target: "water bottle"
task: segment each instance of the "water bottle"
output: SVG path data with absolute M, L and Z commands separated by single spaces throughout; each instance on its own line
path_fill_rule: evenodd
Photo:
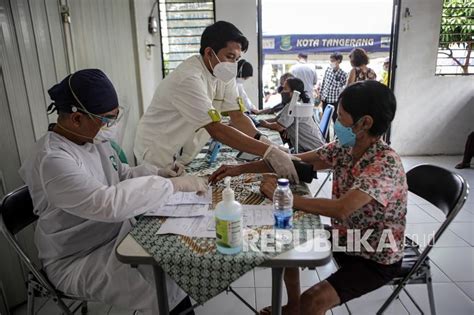
M 278 180 L 278 185 L 274 192 L 273 201 L 274 208 L 273 210 L 275 223 L 274 225 L 275 229 L 291 229 L 292 225 L 293 207 L 293 196 L 289 186 L 289 182 L 288 179 L 282 178 Z

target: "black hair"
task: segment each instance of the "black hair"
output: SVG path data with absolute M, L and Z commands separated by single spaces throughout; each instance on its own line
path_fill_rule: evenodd
M 369 62 L 369 58 L 365 50 L 361 48 L 355 48 L 350 52 L 349 57 L 351 61 L 353 64 L 353 66 L 358 67 L 363 65 L 367 65 Z
M 302 58 L 306 60 L 308 59 L 308 55 L 304 53 L 299 53 L 298 56 L 298 58 Z
M 346 112 L 350 114 L 354 123 L 355 123 L 362 117 L 366 115 L 371 116 L 373 120 L 373 124 L 369 131 L 370 134 L 374 136 L 379 136 L 386 132 L 395 115 L 396 109 L 396 100 L 392 91 L 385 85 L 375 80 L 368 80 L 357 82 L 346 87 L 341 93 L 338 98 L 338 103 Z
M 238 69 L 237 78 L 243 78 L 252 77 L 253 75 L 253 68 L 251 64 L 247 61 L 244 59 L 240 59 L 238 62 Z
M 310 99 L 304 89 L 304 85 L 303 81 L 297 78 L 293 77 L 287 79 L 286 82 L 291 90 L 300 92 L 300 99 L 304 102 L 302 103 L 306 103 L 310 102 Z
M 246 37 L 242 34 L 240 30 L 232 24 L 228 22 L 224 21 L 218 21 L 213 24 L 206 27 L 201 37 L 200 48 L 200 54 L 204 56 L 204 51 L 206 47 L 211 47 L 214 51 L 217 54 L 221 49 L 226 47 L 228 42 L 236 42 L 241 44 L 241 49 L 243 52 L 247 51 L 249 43 Z
M 343 58 L 343 55 L 342 54 L 338 52 L 335 52 L 331 54 L 330 57 L 331 59 L 335 59 L 337 61 L 342 62 Z

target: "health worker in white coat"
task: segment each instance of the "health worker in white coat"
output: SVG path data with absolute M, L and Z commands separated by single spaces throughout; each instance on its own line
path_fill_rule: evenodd
M 50 126 L 49 130 L 37 143 L 33 154 L 21 167 L 20 174 L 27 185 L 33 201 L 35 213 L 39 216 L 35 232 L 35 241 L 44 270 L 55 287 L 65 293 L 150 314 L 159 314 L 152 270 L 145 266 L 134 269 L 118 261 L 115 254 L 115 248 L 134 223 L 134 217 L 163 205 L 171 194 L 178 191 L 208 191 L 207 179 L 190 176 L 177 177 L 183 173 L 183 166 L 158 168 L 149 164 L 133 167 L 121 163 L 117 154 L 108 142 L 100 136 L 104 129 L 111 127 L 120 119 L 120 109 L 116 92 L 111 82 L 103 72 L 97 69 L 84 69 L 68 76 L 61 82 L 52 87 L 48 92 L 53 102 L 49 108 L 58 112 L 57 123 Z M 170 308 L 175 308 L 181 302 L 188 304 L 189 299 L 173 280 L 167 279 Z
M 134 152 L 139 163 L 145 161 L 160 167 L 169 164 L 177 153 L 181 156 L 179 160 L 186 164 L 192 161 L 211 137 L 220 142 L 238 150 L 264 157 L 265 160 L 278 175 L 298 182 L 298 177 L 290 156 L 282 151 L 258 131 L 248 117 L 243 114 L 245 110 L 242 100 L 238 97 L 236 85 L 237 62 L 248 47 L 248 40 L 232 23 L 219 21 L 205 28 L 201 37 L 200 54 L 189 57 L 161 81 L 146 112 L 141 119 L 137 129 Z M 221 114 L 227 114 L 230 118 L 230 126 L 221 123 Z

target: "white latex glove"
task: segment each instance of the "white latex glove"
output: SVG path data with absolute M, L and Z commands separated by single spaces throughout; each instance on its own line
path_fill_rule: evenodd
M 280 145 L 278 145 L 272 142 L 267 136 L 263 135 L 259 138 L 260 141 L 265 143 L 271 145 L 277 146 L 280 150 L 286 153 L 290 153 L 289 149 L 284 146 Z
M 207 177 L 200 177 L 189 175 L 184 176 L 171 178 L 170 179 L 174 188 L 174 193 L 179 191 L 184 192 L 191 192 L 204 193 L 208 191 L 208 181 Z
M 176 163 L 171 163 L 166 166 L 165 167 L 158 170 L 158 174 L 159 176 L 168 178 L 173 177 L 177 177 L 182 175 L 185 174 L 185 166 L 178 162 L 174 162 Z
M 296 170 L 292 162 L 293 158 L 292 156 L 278 149 L 275 145 L 271 145 L 264 154 L 263 158 L 273 169 L 277 174 L 279 176 L 287 178 L 292 182 L 299 183 L 299 178 L 297 174 Z

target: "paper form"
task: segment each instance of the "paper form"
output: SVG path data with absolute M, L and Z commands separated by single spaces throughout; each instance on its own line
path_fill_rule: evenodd
M 175 234 L 187 236 L 192 237 L 199 237 L 216 238 L 215 231 L 208 228 L 214 221 L 214 211 L 208 211 L 205 216 L 198 217 L 184 218 L 169 218 L 163 223 L 159 229 L 156 234 Z
M 183 235 L 191 237 L 202 237 L 215 238 L 215 226 L 214 211 L 207 211 L 206 216 L 197 217 L 169 218 L 163 223 L 157 233 L 158 234 L 174 234 Z M 270 225 L 274 225 L 273 211 L 273 205 L 242 205 L 244 227 L 252 226 L 251 227 Z
M 207 212 L 209 208 L 209 205 L 197 204 L 191 204 L 189 205 L 186 204 L 182 205 L 166 205 L 160 208 L 150 211 L 145 214 L 147 216 L 154 216 L 175 217 L 189 217 L 204 216 Z
M 207 192 L 203 195 L 198 195 L 194 192 L 178 192 L 170 196 L 167 202 L 167 205 L 171 205 L 194 204 L 210 204 L 212 201 L 212 188 L 209 188 Z

